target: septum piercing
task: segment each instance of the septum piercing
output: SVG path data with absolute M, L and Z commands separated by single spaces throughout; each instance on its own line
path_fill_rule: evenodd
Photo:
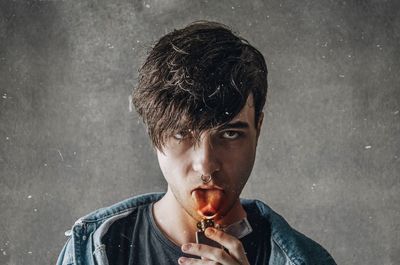
M 201 179 L 204 184 L 208 183 L 212 180 L 212 176 L 210 175 L 206 176 L 202 174 L 201 177 Z

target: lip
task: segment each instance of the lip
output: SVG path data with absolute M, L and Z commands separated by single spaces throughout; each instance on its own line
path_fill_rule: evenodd
M 203 184 L 191 190 L 191 193 L 196 190 L 215 190 L 213 189 L 219 190 L 223 192 L 224 192 L 224 189 L 221 187 L 217 185 L 207 185 Z

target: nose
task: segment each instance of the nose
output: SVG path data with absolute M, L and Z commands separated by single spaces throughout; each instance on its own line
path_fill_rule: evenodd
M 192 147 L 192 169 L 200 175 L 209 176 L 213 176 L 216 172 L 220 170 L 220 163 L 218 158 L 217 149 L 213 144 L 210 135 L 202 135 L 198 143 Z

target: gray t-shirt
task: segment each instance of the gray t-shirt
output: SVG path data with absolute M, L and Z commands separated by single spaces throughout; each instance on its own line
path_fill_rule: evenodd
M 137 208 L 128 216 L 119 220 L 112 224 L 102 241 L 106 246 L 107 257 L 110 265 L 125 265 L 148 264 L 178 264 L 178 258 L 182 256 L 191 257 L 181 251 L 180 246 L 176 245 L 163 234 L 156 225 L 152 212 L 153 203 L 144 205 Z M 245 207 L 247 214 L 247 218 L 254 231 L 242 238 L 241 241 L 245 249 L 250 264 L 267 264 L 269 259 L 270 251 L 270 229 L 267 221 L 261 218 L 256 207 L 251 205 Z

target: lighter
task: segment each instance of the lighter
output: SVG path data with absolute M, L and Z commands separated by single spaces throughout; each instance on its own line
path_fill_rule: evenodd
M 210 239 L 204 235 L 204 233 L 207 227 L 212 227 L 223 231 L 228 234 L 240 239 L 249 234 L 254 230 L 252 228 L 246 217 L 245 218 L 226 227 L 222 227 L 214 222 L 211 218 L 209 219 L 205 218 L 196 224 L 198 229 L 199 229 L 196 233 L 196 243 L 204 244 L 215 247 L 224 248 L 218 243 Z
M 209 245 L 209 246 L 221 248 L 223 247 L 218 243 L 217 242 L 212 240 L 205 236 L 205 232 L 206 228 L 211 227 L 218 229 L 219 228 L 218 225 L 216 226 L 213 220 L 214 219 L 205 219 L 207 218 L 203 219 L 199 222 L 197 224 L 197 228 L 199 229 L 196 233 L 196 243 Z

